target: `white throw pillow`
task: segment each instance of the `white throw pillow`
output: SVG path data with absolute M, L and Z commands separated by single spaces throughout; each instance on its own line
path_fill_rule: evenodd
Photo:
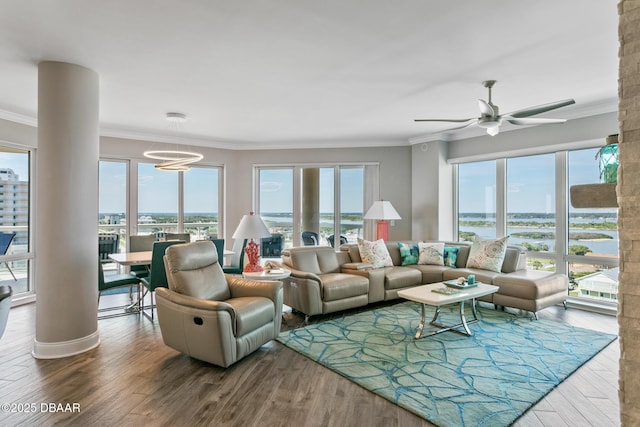
M 393 266 L 393 262 L 391 258 L 385 243 L 382 239 L 380 239 L 374 242 L 358 239 L 358 246 L 360 253 L 361 260 L 366 263 L 372 264 L 374 268 L 378 268 L 390 266 Z
M 499 239 L 491 240 L 484 240 L 476 236 L 474 241 L 471 247 L 466 266 L 468 268 L 477 268 L 491 271 L 500 272 L 506 254 L 507 242 L 508 236 Z
M 444 265 L 444 243 L 432 243 L 418 242 L 419 251 L 419 255 L 418 264 L 425 265 L 425 264 L 436 265 Z

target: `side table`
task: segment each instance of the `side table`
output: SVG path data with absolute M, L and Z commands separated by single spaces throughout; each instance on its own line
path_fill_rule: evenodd
M 244 278 L 253 280 L 260 281 L 281 280 L 289 277 L 291 273 L 289 270 L 281 269 L 274 269 L 269 271 L 266 270 L 261 272 L 243 272 L 242 274 Z

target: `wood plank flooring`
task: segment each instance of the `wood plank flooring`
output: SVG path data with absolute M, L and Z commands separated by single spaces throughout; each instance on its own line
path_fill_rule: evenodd
M 187 357 L 165 346 L 162 341 L 159 326 L 141 316 L 133 315 L 102 320 L 98 322 L 101 345 L 96 349 L 74 357 L 51 360 L 36 360 L 31 355 L 35 330 L 35 304 L 12 308 L 7 329 L 0 343 L 0 403 L 15 404 L 14 410 L 25 404 L 35 404 L 37 411 L 15 413 L 0 411 L 0 426 L 33 426 L 66 425 L 119 426 L 148 425 L 152 426 L 201 425 L 224 426 L 432 426 L 428 422 L 368 391 L 274 341 L 267 344 L 253 354 L 229 368 L 223 369 Z M 544 398 L 516 422 L 515 426 L 619 426 L 618 379 L 619 343 L 615 341 Z M 578 310 L 553 307 L 540 312 L 540 317 L 617 334 L 617 318 Z M 47 403 L 80 405 L 80 412 L 40 411 Z M 282 329 L 299 327 L 304 319 L 288 310 Z M 115 300 L 120 296 L 106 296 Z

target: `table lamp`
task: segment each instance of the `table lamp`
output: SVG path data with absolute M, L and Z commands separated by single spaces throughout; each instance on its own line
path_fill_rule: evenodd
M 244 215 L 232 236 L 235 239 L 250 239 L 245 248 L 245 252 L 249 262 L 244 267 L 244 272 L 260 272 L 264 270 L 259 264 L 259 245 L 253 240 L 271 236 L 271 234 L 259 215 L 255 215 L 254 212 L 250 212 L 248 215 Z
M 377 225 L 377 239 L 388 240 L 388 226 L 389 220 L 402 219 L 389 201 L 380 200 L 373 203 L 365 215 L 364 219 L 378 220 Z

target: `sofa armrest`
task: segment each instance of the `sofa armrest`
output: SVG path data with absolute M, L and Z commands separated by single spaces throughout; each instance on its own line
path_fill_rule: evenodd
M 344 270 L 365 270 L 372 269 L 373 265 L 369 263 L 359 262 L 353 262 L 349 263 L 341 264 L 341 268 L 343 272 L 349 272 Z
M 315 281 L 319 283 L 323 283 L 321 277 L 313 273 L 303 271 L 294 269 L 289 266 L 285 267 L 288 268 L 291 272 L 291 273 L 290 277 L 295 278 L 311 280 Z

